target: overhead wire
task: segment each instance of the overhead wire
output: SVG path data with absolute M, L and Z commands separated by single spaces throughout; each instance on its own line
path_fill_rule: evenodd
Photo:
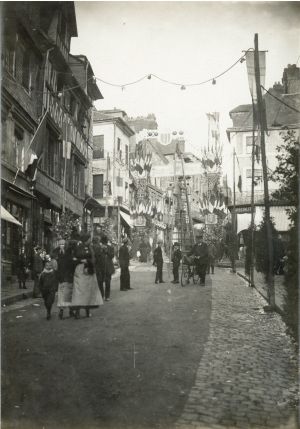
M 261 88 L 275 99 L 282 104 L 294 111 L 298 113 L 300 113 L 300 111 L 297 109 L 293 107 L 281 100 L 273 94 L 266 89 L 262 84 L 261 87 Z

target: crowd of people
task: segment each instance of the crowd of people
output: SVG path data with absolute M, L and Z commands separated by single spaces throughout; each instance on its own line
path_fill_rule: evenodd
M 91 317 L 90 310 L 99 307 L 105 301 L 110 301 L 111 291 L 111 278 L 115 271 L 114 257 L 117 256 L 120 268 L 120 292 L 131 290 L 129 269 L 131 254 L 128 238 L 125 237 L 117 255 L 114 248 L 107 236 L 91 238 L 90 233 L 82 233 L 77 239 L 59 240 L 58 245 L 50 255 L 38 246 L 34 248 L 33 262 L 31 268 L 34 282 L 33 297 L 42 296 L 47 310 L 47 320 L 51 319 L 51 311 L 57 291 L 57 305 L 59 309 L 59 318 L 64 319 L 64 310 L 69 311 L 69 317 L 80 318 L 80 311 L 84 310 L 87 317 Z M 200 285 L 204 286 L 206 274 L 214 274 L 215 263 L 219 258 L 218 247 L 212 242 L 206 243 L 201 232 L 196 237 L 196 242 L 185 257 L 185 263 L 193 265 L 200 280 Z M 156 247 L 153 253 L 153 264 L 156 268 L 154 284 L 164 283 L 163 276 L 163 241 L 158 238 Z M 178 242 L 173 244 L 171 259 L 173 270 L 173 278 L 172 283 L 179 284 L 179 269 L 183 256 Z M 22 250 L 18 263 L 18 279 L 20 288 L 26 288 L 26 279 L 29 271 L 24 252 Z M 137 256 L 141 262 L 147 262 L 149 249 L 145 240 L 140 247 L 140 252 Z
M 64 310 L 69 311 L 69 317 L 80 318 L 80 311 L 84 310 L 88 318 L 91 314 L 89 310 L 99 307 L 105 301 L 110 301 L 111 278 L 115 271 L 114 263 L 115 251 L 113 246 L 106 236 L 91 238 L 90 233 L 83 233 L 75 239 L 62 239 L 58 241 L 58 245 L 49 256 L 39 245 L 35 247 L 31 266 L 32 276 L 34 281 L 33 296 L 43 298 L 47 313 L 47 320 L 51 320 L 51 312 L 57 292 L 57 305 L 59 309 L 59 318 L 64 319 Z M 118 257 L 121 271 L 120 282 L 120 291 L 131 290 L 129 267 L 130 254 L 128 246 L 128 239 L 124 238 Z M 18 260 L 18 279 L 20 288 L 26 288 L 28 265 L 23 250 Z

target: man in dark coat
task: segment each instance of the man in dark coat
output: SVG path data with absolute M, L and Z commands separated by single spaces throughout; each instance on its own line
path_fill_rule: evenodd
M 193 255 L 194 257 L 197 273 L 199 275 L 200 279 L 200 285 L 204 286 L 205 284 L 205 279 L 207 268 L 209 255 L 208 248 L 207 244 L 203 241 L 203 236 L 204 235 L 200 234 L 196 237 L 196 243 L 193 247 L 189 255 Z
M 102 284 L 104 280 L 105 285 L 105 289 L 103 298 L 107 301 L 110 301 L 111 278 L 115 271 L 113 263 L 114 254 L 114 250 L 112 246 L 108 244 L 108 239 L 105 235 L 101 239 L 102 262 L 100 267 L 102 279 Z M 99 291 L 103 290 L 103 284 Z
M 93 237 L 92 244 L 92 246 L 94 254 L 94 261 L 95 269 L 98 285 L 102 297 L 104 300 L 104 295 L 103 280 L 104 282 L 103 274 L 104 256 L 100 242 L 98 237 Z
M 175 284 L 178 283 L 179 283 L 179 270 L 180 262 L 182 258 L 182 255 L 179 247 L 179 243 L 175 242 L 177 243 L 174 243 L 174 248 L 172 257 L 173 267 L 173 272 L 174 280 L 171 282 Z
M 124 237 L 123 244 L 120 248 L 119 253 L 119 262 L 121 270 L 120 279 L 120 291 L 124 291 L 132 289 L 130 286 L 130 281 L 129 264 L 130 256 L 128 246 L 128 239 Z
M 154 250 L 153 259 L 153 265 L 157 267 L 156 275 L 155 279 L 155 283 L 164 283 L 163 278 L 163 273 L 162 275 L 163 269 L 163 260 L 161 244 L 162 246 L 162 240 L 158 240 L 157 244 L 157 248 Z

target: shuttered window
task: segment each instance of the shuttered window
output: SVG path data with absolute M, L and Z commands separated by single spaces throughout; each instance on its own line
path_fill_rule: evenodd
M 98 174 L 100 175 L 93 175 L 93 197 L 96 198 L 103 198 L 103 174 Z
M 93 148 L 94 146 L 93 153 L 93 159 L 103 159 L 104 157 L 104 135 L 93 136 Z

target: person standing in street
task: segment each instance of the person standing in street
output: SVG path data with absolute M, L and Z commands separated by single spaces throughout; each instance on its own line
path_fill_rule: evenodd
M 21 249 L 21 252 L 18 258 L 17 263 L 17 274 L 19 286 L 20 289 L 27 289 L 26 285 L 27 273 L 27 263 L 24 249 Z
M 182 254 L 180 250 L 179 244 L 177 241 L 174 245 L 172 258 L 173 266 L 173 273 L 174 279 L 172 282 L 172 283 L 177 284 L 179 283 L 179 270 L 180 262 L 182 258 Z
M 194 259 L 197 272 L 200 278 L 200 285 L 203 286 L 205 285 L 205 278 L 207 269 L 209 253 L 208 252 L 208 248 L 207 244 L 203 241 L 203 234 L 199 234 L 196 238 L 196 243 L 192 248 L 191 253 L 190 251 L 189 256 L 194 256 Z
M 130 256 L 128 246 L 128 240 L 129 239 L 125 238 L 123 240 L 123 244 L 120 248 L 119 253 L 119 262 L 121 271 L 120 278 L 120 290 L 122 291 L 126 291 L 132 289 L 130 286 L 130 277 L 129 266 Z
M 208 261 L 207 270 L 207 274 L 210 274 L 210 270 L 212 275 L 213 274 L 214 274 L 215 261 L 217 256 L 217 250 L 215 245 L 213 242 L 209 244 L 208 249 Z
M 114 250 L 112 246 L 108 244 L 108 239 L 105 235 L 101 238 L 102 258 L 102 262 L 101 266 L 102 272 L 102 283 L 104 280 L 105 286 L 104 297 L 105 301 L 110 301 L 111 279 L 112 273 L 113 275 L 115 271 L 113 262 L 114 254 Z M 102 286 L 102 291 L 103 289 L 103 284 Z
M 163 280 L 163 260 L 162 249 L 161 247 L 163 242 L 159 239 L 157 243 L 157 246 L 155 250 L 154 249 L 153 260 L 153 265 L 157 267 L 155 280 L 155 284 L 160 283 L 165 283 Z
M 39 278 L 39 289 L 42 295 L 47 312 L 47 320 L 50 320 L 51 316 L 51 310 L 55 299 L 55 295 L 58 288 L 58 279 L 57 274 L 53 267 L 51 259 L 49 259 L 45 262 L 45 266 Z
M 97 308 L 101 305 L 103 305 L 103 300 L 98 285 L 93 262 L 93 255 L 90 237 L 90 233 L 83 233 L 80 238 L 82 239 L 77 243 L 76 254 L 76 261 L 77 265 L 74 274 L 72 299 L 71 306 L 75 311 L 75 319 L 80 319 L 80 309 L 83 308 L 86 312 L 86 317 L 90 317 L 90 308 Z
M 59 284 L 58 289 L 58 296 L 57 305 L 59 309 L 59 317 L 62 321 L 63 317 L 63 313 L 65 308 L 69 308 L 69 316 L 71 317 L 75 315 L 71 307 L 72 294 L 73 288 L 73 279 L 75 268 L 75 263 L 73 259 L 75 256 L 75 243 L 70 241 L 66 241 L 62 239 L 59 242 L 59 247 L 55 249 L 53 253 L 53 257 L 57 263 L 57 272 Z
M 41 296 L 39 288 L 39 277 L 44 267 L 44 256 L 41 247 L 37 246 L 34 249 L 33 259 L 32 264 L 32 273 L 34 282 L 33 295 L 34 298 L 37 298 Z
M 104 255 L 103 256 L 102 245 L 101 247 L 99 237 L 93 237 L 92 241 L 92 245 L 94 257 L 94 261 L 95 271 L 97 279 L 98 285 L 102 298 L 103 299 L 104 299 L 104 295 L 103 280 L 104 282 L 103 275 Z

